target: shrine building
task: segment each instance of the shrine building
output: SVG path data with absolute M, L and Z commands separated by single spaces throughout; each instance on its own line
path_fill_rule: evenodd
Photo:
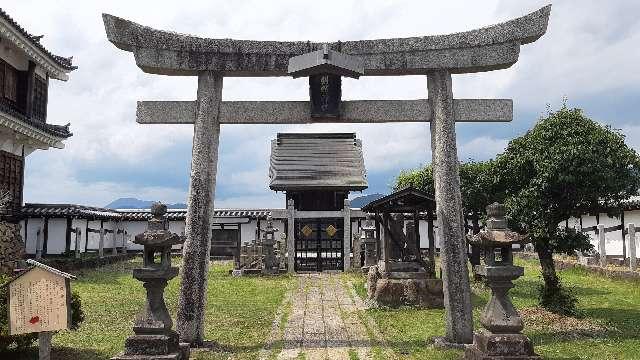
M 349 246 L 351 242 L 352 228 L 358 229 L 357 220 L 364 218 L 364 214 L 358 210 L 351 211 L 348 198 L 351 191 L 362 191 L 368 187 L 362 149 L 362 143 L 355 133 L 279 133 L 272 142 L 269 173 L 270 181 L 269 187 L 273 190 L 286 192 L 288 218 L 287 227 L 290 249 L 295 248 L 295 271 L 304 271 L 342 270 L 350 253 Z

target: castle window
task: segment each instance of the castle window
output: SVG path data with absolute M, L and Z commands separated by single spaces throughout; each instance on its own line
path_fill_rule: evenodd
M 42 121 L 46 121 L 47 113 L 47 104 L 48 90 L 47 81 L 39 76 L 35 75 L 34 85 L 33 102 L 33 116 L 34 118 Z
M 10 65 L 5 62 L 0 60 L 0 95 L 5 98 L 13 102 L 17 102 L 17 91 L 18 75 L 18 71 Z

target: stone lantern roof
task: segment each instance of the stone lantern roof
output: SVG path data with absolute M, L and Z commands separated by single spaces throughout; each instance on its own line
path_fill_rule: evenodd
M 516 232 L 512 231 L 507 227 L 506 214 L 506 209 L 504 205 L 498 203 L 494 203 L 486 207 L 488 217 L 486 229 L 472 236 L 467 236 L 470 244 L 485 246 L 503 246 L 511 244 L 521 244 L 529 241 L 528 235 L 522 235 Z

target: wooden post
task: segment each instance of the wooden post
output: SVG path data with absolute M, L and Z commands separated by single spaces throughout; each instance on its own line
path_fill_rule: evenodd
M 76 227 L 75 230 L 75 248 L 74 250 L 75 258 L 78 259 L 80 258 L 80 251 L 79 246 L 80 248 L 81 229 L 78 227 Z
M 117 235 L 118 223 L 116 222 L 114 227 L 113 230 L 112 236 L 113 244 L 112 255 L 117 255 Z
M 51 356 L 51 343 L 53 332 L 46 331 L 38 333 L 39 353 L 39 360 L 50 360 Z
M 629 223 L 628 226 L 629 242 L 629 262 L 630 270 L 633 271 L 637 271 L 636 244 L 635 227 L 634 223 Z
M 101 258 L 104 256 L 104 245 L 105 229 L 102 227 L 101 227 L 99 235 L 99 242 L 98 253 L 98 257 Z
M 419 215 L 417 210 L 415 210 L 413 215 L 414 229 L 415 239 L 416 243 L 417 255 L 421 257 L 421 252 L 420 247 L 421 249 L 420 238 L 420 230 L 419 232 L 420 227 L 419 220 Z
M 37 259 L 41 259 L 42 255 L 42 239 L 43 233 L 41 228 L 38 228 L 36 235 L 36 241 L 35 258 Z
M 604 226 L 603 224 L 599 224 L 597 225 L 599 241 L 600 264 L 601 267 L 606 267 L 607 265 L 606 252 L 606 242 Z
M 344 216 L 343 235 L 343 267 L 344 271 L 351 271 L 351 226 L 350 201 L 347 199 L 345 199 L 343 212 Z
M 627 257 L 626 247 L 625 230 L 625 225 L 624 210 L 622 210 L 620 215 L 621 225 L 621 233 L 622 245 L 623 257 L 623 261 L 625 261 Z
M 287 250 L 288 262 L 287 267 L 289 273 L 295 273 L 295 215 L 294 200 L 290 198 L 287 203 Z
M 428 227 L 427 231 L 428 235 L 429 257 L 429 260 L 431 264 L 433 274 L 430 274 L 435 277 L 435 244 L 434 221 L 434 215 L 432 210 L 429 210 L 427 214 L 428 218 L 428 224 L 427 222 Z
M 378 262 L 382 257 L 382 234 L 381 230 L 379 214 L 375 213 L 374 219 L 375 225 L 376 247 L 376 262 Z
M 391 251 L 390 250 L 390 242 L 388 241 L 390 236 L 388 233 L 387 229 L 389 229 L 389 213 L 383 213 L 383 225 L 382 227 L 383 231 L 382 241 L 384 253 L 384 272 L 391 272 L 390 266 L 389 259 Z

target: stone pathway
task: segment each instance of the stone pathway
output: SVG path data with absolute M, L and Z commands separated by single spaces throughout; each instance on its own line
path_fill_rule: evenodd
M 282 339 L 283 347 L 277 359 L 291 359 L 304 358 L 309 360 L 318 359 L 371 359 L 371 345 L 366 328 L 359 319 L 358 312 L 364 310 L 364 304 L 349 288 L 342 283 L 339 274 L 316 273 L 297 275 L 298 281 L 298 286 L 291 296 L 292 306 Z

